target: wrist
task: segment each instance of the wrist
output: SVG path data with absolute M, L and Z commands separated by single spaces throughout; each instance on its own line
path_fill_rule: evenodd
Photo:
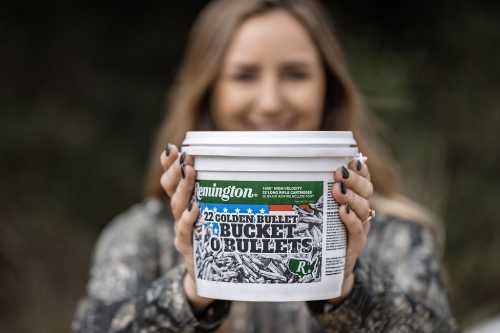
M 331 299 L 327 300 L 331 303 L 337 305 L 341 303 L 348 297 L 352 290 L 354 285 L 354 272 L 353 272 L 347 276 L 344 280 L 343 282 L 341 296 Z
M 194 280 L 190 274 L 185 274 L 183 280 L 183 285 L 184 291 L 189 302 L 193 308 L 197 312 L 202 311 L 210 305 L 215 300 L 199 296 L 196 292 L 196 288 Z

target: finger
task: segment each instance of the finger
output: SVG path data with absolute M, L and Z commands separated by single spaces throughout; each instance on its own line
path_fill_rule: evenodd
M 192 155 L 188 155 L 185 151 L 180 153 L 178 162 L 180 166 L 182 164 L 194 166 L 194 159 Z
M 177 155 L 178 157 L 175 163 L 172 163 L 168 169 L 163 173 L 160 179 L 160 182 L 163 188 L 170 198 L 173 196 L 180 180 L 182 178 L 181 163 L 191 165 L 195 164 L 192 156 L 182 153 Z
M 339 215 L 346 228 L 347 234 L 346 268 L 349 272 L 353 269 L 355 261 L 361 254 L 365 246 L 367 239 L 367 235 L 361 221 L 353 211 L 347 205 L 343 205 L 339 207 Z
M 370 214 L 370 204 L 368 200 L 362 197 L 348 188 L 343 181 L 334 184 L 333 189 L 333 195 L 336 201 L 341 204 L 349 204 L 350 206 L 362 221 L 366 220 Z
M 181 178 L 175 191 L 171 198 L 170 204 L 173 214 L 176 220 L 182 215 L 192 197 L 196 177 L 196 173 L 193 167 L 189 165 L 183 165 L 185 178 Z
M 182 154 L 179 151 L 176 145 L 168 143 L 166 148 L 161 154 L 160 158 L 161 164 L 164 170 L 166 171 L 176 160 L 180 160 Z M 185 164 L 188 164 L 193 165 L 193 156 L 184 154 L 183 160 Z
M 167 144 L 167 148 L 161 153 L 160 161 L 164 171 L 165 171 L 175 162 L 179 155 L 178 148 L 173 144 L 168 143 L 170 144 Z
M 370 231 L 372 222 L 367 220 L 367 221 L 362 222 L 363 227 L 366 235 L 368 236 L 369 232 Z
M 175 239 L 174 244 L 178 252 L 184 256 L 186 260 L 192 261 L 193 249 L 192 240 L 192 236 L 194 225 L 199 213 L 199 209 L 196 203 L 193 202 L 192 206 L 190 210 L 186 209 L 181 216 L 176 222 L 175 229 Z
M 349 169 L 362 176 L 368 179 L 370 181 L 371 177 L 367 164 L 361 160 L 357 159 L 352 159 L 348 164 L 348 169 Z
M 334 174 L 334 180 L 337 182 L 343 181 L 349 189 L 355 192 L 359 195 L 367 199 L 373 194 L 373 185 L 369 179 L 357 173 L 350 170 L 344 166 L 337 168 Z
M 174 195 L 176 189 L 179 182 L 181 178 L 181 172 L 180 167 L 178 163 L 174 163 L 168 170 L 163 173 L 160 179 L 161 186 L 170 198 Z

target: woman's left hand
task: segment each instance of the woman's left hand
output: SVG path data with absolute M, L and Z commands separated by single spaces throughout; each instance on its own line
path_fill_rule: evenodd
M 354 274 L 353 270 L 357 259 L 361 255 L 366 243 L 370 225 L 369 218 L 371 214 L 371 209 L 369 199 L 373 192 L 373 185 L 370 180 L 370 174 L 367 165 L 360 160 L 354 159 L 349 162 L 347 168 L 343 166 L 337 169 L 334 176 L 333 196 L 339 204 L 339 215 L 346 228 L 347 234 L 347 245 L 345 269 L 341 296 L 329 301 L 333 303 L 340 303 L 350 292 L 354 283 Z

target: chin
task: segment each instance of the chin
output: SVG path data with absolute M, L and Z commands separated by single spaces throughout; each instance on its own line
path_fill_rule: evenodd
M 268 127 L 263 127 L 265 128 L 258 128 L 254 130 L 259 131 L 286 131 L 291 129 L 285 128 Z

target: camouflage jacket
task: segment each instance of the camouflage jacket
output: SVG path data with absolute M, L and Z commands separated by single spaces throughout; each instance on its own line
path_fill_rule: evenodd
M 354 289 L 340 305 L 334 305 L 324 301 L 274 303 L 256 302 L 217 301 L 202 313 L 194 313 L 183 291 L 182 280 L 185 269 L 179 255 L 174 246 L 174 226 L 171 214 L 164 204 L 154 198 L 135 205 L 115 218 L 104 230 L 96 245 L 91 268 L 86 297 L 79 302 L 72 327 L 75 332 L 287 332 L 453 332 L 458 331 L 449 308 L 446 290 L 442 283 L 439 250 L 430 229 L 419 224 L 394 218 L 379 216 L 373 222 L 366 247 L 356 266 Z

